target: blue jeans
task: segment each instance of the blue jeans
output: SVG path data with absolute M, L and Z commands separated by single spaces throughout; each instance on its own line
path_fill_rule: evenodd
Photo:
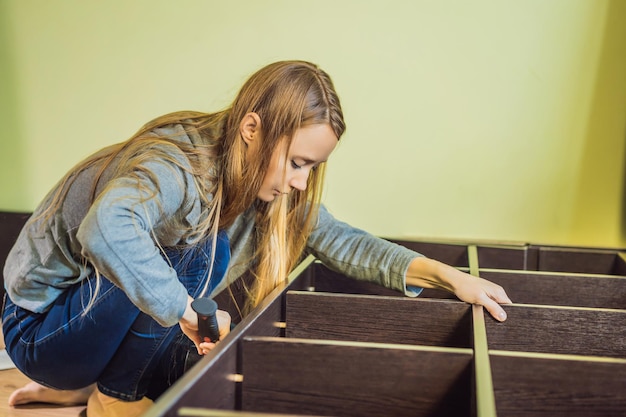
M 182 333 L 178 325 L 167 328 L 161 326 L 152 318 L 138 309 L 121 290 L 101 276 L 101 286 L 93 305 L 87 314 L 83 315 L 85 303 L 90 299 L 95 283 L 95 276 L 69 288 L 59 296 L 45 313 L 34 313 L 17 306 L 6 296 L 2 317 L 5 342 L 7 351 L 19 370 L 36 382 L 55 389 L 77 389 L 96 383 L 101 392 L 113 397 L 129 401 L 138 400 L 145 396 L 154 400 L 184 372 L 186 355 L 196 351 L 193 343 Z M 209 242 L 194 249 L 183 251 L 166 248 L 166 254 L 192 298 L 197 298 L 205 286 L 209 268 L 211 243 Z M 219 232 L 215 260 L 207 294 L 223 279 L 230 259 L 229 241 L 225 233 Z

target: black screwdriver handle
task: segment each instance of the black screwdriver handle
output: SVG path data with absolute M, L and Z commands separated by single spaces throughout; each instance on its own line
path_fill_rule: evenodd
M 219 339 L 219 328 L 216 316 L 216 312 L 218 307 L 216 302 L 209 298 L 196 298 L 192 303 L 191 306 L 198 316 L 198 328 L 200 336 L 203 342 L 207 336 L 211 342 L 217 342 Z

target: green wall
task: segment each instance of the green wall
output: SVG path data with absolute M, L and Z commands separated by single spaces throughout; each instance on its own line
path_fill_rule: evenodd
M 25 139 L 20 130 L 19 117 L 19 105 L 13 52 L 15 46 L 10 29 L 10 21 L 5 2 L 0 2 L 0 191 L 0 208 L 6 208 L 19 210 L 29 208 L 30 200 L 25 158 L 23 147 Z
M 115 0 L 97 3 L 80 0 L 0 0 L 0 34 L 2 137 L 0 210 L 30 210 L 69 167 L 94 150 L 129 137 L 142 123 L 160 114 L 181 109 L 218 110 L 230 101 L 245 78 L 261 66 L 279 59 L 304 59 L 317 62 L 332 75 L 343 103 L 348 130 L 330 161 L 325 200 L 332 212 L 350 223 L 384 236 L 502 240 L 599 246 L 625 246 L 624 214 L 626 138 L 626 0 L 478 0 L 408 1 L 320 0 L 313 2 L 266 0 L 211 1 L 207 0 Z

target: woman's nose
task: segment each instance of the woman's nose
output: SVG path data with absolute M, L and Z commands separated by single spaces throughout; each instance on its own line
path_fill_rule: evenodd
M 293 188 L 302 191 L 306 190 L 309 172 L 309 170 L 302 170 L 302 172 L 299 172 L 293 175 L 288 184 L 290 188 Z

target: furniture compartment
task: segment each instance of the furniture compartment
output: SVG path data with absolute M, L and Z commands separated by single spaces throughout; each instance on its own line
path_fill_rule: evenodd
M 487 245 L 477 245 L 478 266 L 482 268 L 503 269 L 524 270 L 528 269 L 528 249 L 526 245 L 489 246 Z
M 541 271 L 564 272 L 569 272 L 593 274 L 626 275 L 626 257 L 624 251 L 580 248 L 548 247 L 531 245 L 529 249 L 529 256 L 536 260 L 536 268 L 531 268 Z
M 504 307 L 508 316 L 507 321 L 501 323 L 489 318 L 485 320 L 489 350 L 519 351 L 622 358 L 626 358 L 626 310 L 590 309 L 536 307 L 509 305 Z
M 544 357 L 538 356 L 510 356 L 505 352 L 491 353 L 490 358 L 492 370 L 495 398 L 498 417 L 597 417 L 624 416 L 626 406 L 626 360 L 596 360 L 592 358 Z
M 337 293 L 387 296 L 404 298 L 404 294 L 398 291 L 382 287 L 376 284 L 370 282 L 360 281 L 331 270 L 320 262 L 316 262 L 309 267 L 307 272 L 310 284 L 309 291 Z M 430 298 L 450 300 L 458 300 L 453 294 L 445 290 L 424 288 L 418 297 L 422 298 Z
M 626 330 L 625 325 L 623 251 L 494 244 L 467 245 L 404 241 L 406 245 L 424 254 L 503 285 L 516 304 L 504 306 L 509 318 L 504 324 L 494 320 L 480 307 L 461 303 L 449 292 L 425 289 L 420 297 L 411 300 L 401 293 L 343 276 L 308 258 L 290 277 L 290 284 L 278 289 L 245 319 L 216 348 L 170 389 L 144 417 L 176 416 L 181 407 L 206 416 L 286 415 L 458 415 L 484 417 L 533 416 L 623 416 L 626 409 L 623 388 L 626 384 Z M 564 272 L 537 270 L 562 268 L 559 262 L 576 271 Z M 571 264 L 568 257 L 581 255 L 581 264 Z M 220 306 L 234 313 L 229 301 L 219 301 Z M 565 255 L 551 259 L 554 251 Z
M 310 285 L 309 290 L 319 292 L 370 295 L 379 295 L 400 297 L 404 297 L 404 293 L 383 287 L 371 282 L 360 281 L 334 271 L 319 262 L 314 262 L 307 270 L 308 277 Z
M 599 308 L 626 309 L 626 277 L 555 273 L 529 271 L 481 270 L 479 275 L 504 287 L 507 293 L 514 303 Z
M 457 349 L 432 348 L 395 345 L 278 338 L 244 338 L 242 350 L 242 411 L 348 416 L 471 416 L 471 368 L 472 358 L 471 349 Z
M 376 296 L 335 294 L 325 293 L 288 291 L 286 299 L 286 337 L 313 339 L 322 339 L 369 342 L 470 348 L 472 343 L 471 322 L 471 306 L 463 302 Z
M 443 243 L 407 240 L 387 239 L 393 242 L 410 249 L 430 258 L 434 259 L 455 267 L 469 267 L 469 258 L 466 244 L 454 243 Z
M 305 260 L 290 274 L 289 283 L 276 289 L 265 298 L 262 303 L 251 312 L 207 355 L 195 358 L 197 362 L 171 387 L 156 401 L 154 406 L 145 413 L 144 417 L 176 417 L 180 408 L 189 408 L 225 410 L 240 410 L 241 397 L 240 392 L 240 345 L 245 336 L 263 336 L 278 337 L 284 335 L 284 329 L 281 325 L 284 321 L 284 302 L 285 294 L 289 289 L 302 290 L 310 287 L 310 274 L 306 271 L 312 262 L 312 257 Z M 244 284 L 253 278 L 247 274 L 215 297 L 220 309 L 228 311 L 234 319 L 240 318 L 237 304 L 241 305 L 245 291 Z

